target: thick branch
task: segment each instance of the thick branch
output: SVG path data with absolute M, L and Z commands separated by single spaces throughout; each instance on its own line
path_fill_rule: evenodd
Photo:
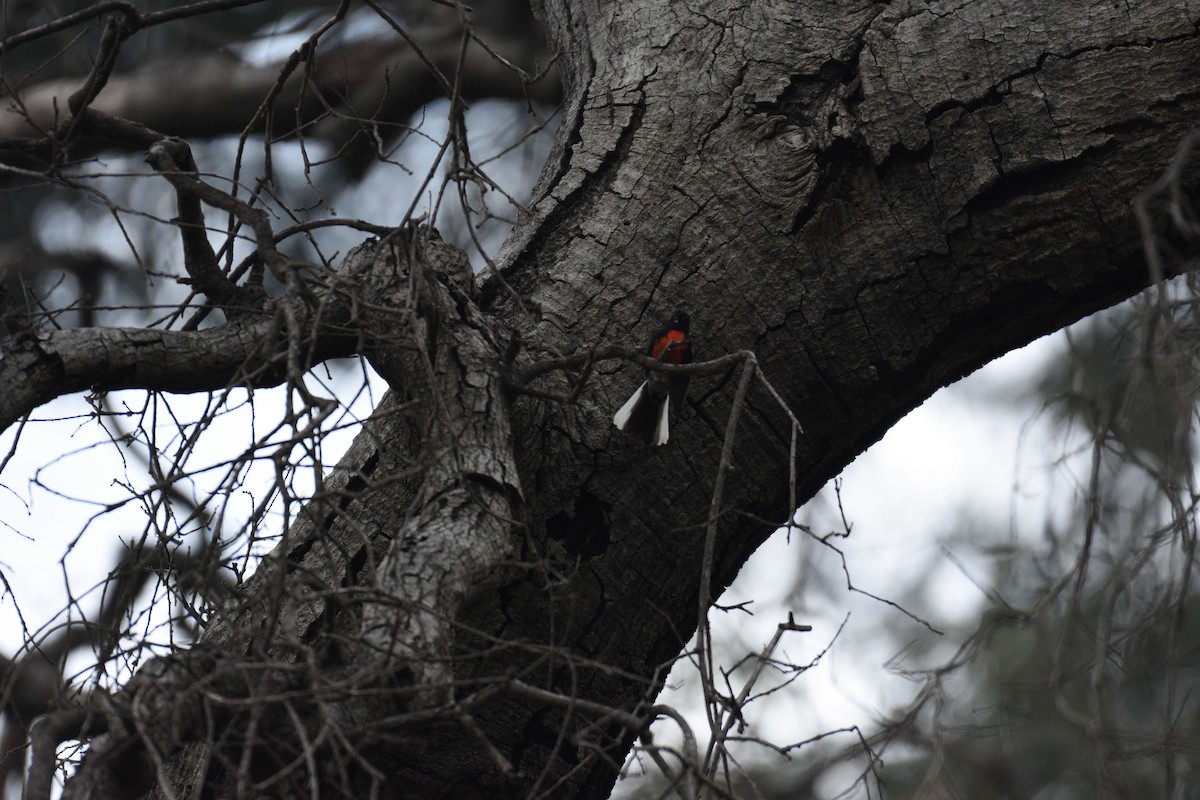
M 276 85 L 287 60 L 264 65 L 250 64 L 226 53 L 174 58 L 108 77 L 107 84 L 91 103 L 91 108 L 173 136 L 191 137 L 241 133 L 268 128 L 277 136 L 303 129 L 342 146 L 366 124 L 403 125 L 425 104 L 444 95 L 446 87 L 431 74 L 431 68 L 455 78 L 455 85 L 463 99 L 501 97 L 552 105 L 560 98 L 557 76 L 532 24 L 499 31 L 477 23 L 472 32 L 488 45 L 470 44 L 462 59 L 463 33 L 455 17 L 441 28 L 414 32 L 412 47 L 395 39 L 359 41 L 321 51 L 313 69 L 294 69 L 282 86 Z M 62 122 L 67 98 L 79 89 L 78 78 L 39 83 L 19 93 L 19 102 L 0 110 L 0 154 L 6 140 L 22 140 L 21 151 L 27 155 L 34 153 L 32 141 Z M 72 143 L 72 154 L 79 157 L 106 145 L 128 146 L 124 141 L 82 138 Z M 525 73 L 506 66 L 506 62 L 525 66 Z M 47 159 L 53 151 L 47 142 L 41 156 Z M 274 99 L 271 108 L 260 108 L 269 96 Z
M 422 485 L 374 575 L 376 587 L 384 601 L 367 605 L 362 622 L 363 646 L 377 655 L 382 670 L 405 670 L 421 690 L 422 703 L 429 704 L 450 686 L 453 624 L 462 603 L 486 585 L 489 573 L 512 554 L 510 531 L 522 490 L 512 452 L 512 438 L 498 342 L 473 300 L 474 280 L 464 254 L 448 246 L 414 239 L 400 242 L 399 262 L 413 265 L 413 270 L 372 283 L 369 293 L 387 308 L 404 308 L 411 293 L 418 297 L 409 341 L 389 342 L 371 351 L 371 362 L 391 386 L 413 386 L 427 409 Z
M 22 800 L 50 800 L 54 782 L 54 774 L 57 768 L 56 747 L 69 739 L 85 740 L 107 729 L 106 721 L 97 714 L 80 710 L 54 712 L 38 720 L 31 728 L 31 763 Z
M 48 401 L 71 392 L 136 388 L 183 393 L 214 390 L 233 385 L 261 387 L 277 385 L 286 378 L 287 341 L 279 335 L 279 323 L 272 315 L 240 320 L 202 331 L 164 331 L 136 328 L 92 328 L 54 331 L 20 339 L 0 361 L 0 382 L 7 388 L 0 396 L 0 431 Z M 326 359 L 354 354 L 356 337 L 334 327 L 338 321 L 322 314 L 323 326 L 316 333 L 316 345 L 303 350 L 307 367 Z

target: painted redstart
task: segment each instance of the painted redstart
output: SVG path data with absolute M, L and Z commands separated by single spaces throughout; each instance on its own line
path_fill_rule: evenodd
M 682 375 L 669 375 L 653 370 L 646 370 L 646 379 L 612 418 L 615 426 L 630 436 L 648 445 L 663 445 L 669 439 L 669 409 L 673 406 L 678 414 L 686 395 L 689 377 Z M 676 310 L 661 329 L 652 336 L 646 348 L 646 354 L 668 364 L 685 364 L 694 361 L 689 331 L 689 316 L 684 310 Z

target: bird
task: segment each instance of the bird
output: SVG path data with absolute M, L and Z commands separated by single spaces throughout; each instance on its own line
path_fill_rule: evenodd
M 645 444 L 655 446 L 666 444 L 669 437 L 669 414 L 672 406 L 678 414 L 686 396 L 688 376 L 675 374 L 669 375 L 647 368 L 646 379 L 613 416 L 613 423 L 618 429 Z M 690 321 L 686 311 L 678 308 L 660 329 L 650 339 L 645 351 L 647 355 L 667 364 L 690 364 L 694 357 L 689 329 Z

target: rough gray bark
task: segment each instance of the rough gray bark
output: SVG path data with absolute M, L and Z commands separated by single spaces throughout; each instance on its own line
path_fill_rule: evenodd
M 564 123 L 530 209 L 506 244 L 475 313 L 467 303 L 460 322 L 494 343 L 506 328 L 524 344 L 518 364 L 605 344 L 637 342 L 678 304 L 690 308 L 699 359 L 748 348 L 804 426 L 789 483 L 791 424 L 765 392 L 752 391 L 743 410 L 714 542 L 713 581 L 722 587 L 777 524 L 903 415 L 937 389 L 1001 354 L 1139 290 L 1149 282 L 1130 202 L 1160 173 L 1197 114 L 1200 83 L 1199 9 L 1186 5 L 1047 7 L 1043 3 L 771 2 L 708 5 L 703 12 L 665 1 L 544 0 L 537 9 L 558 49 L 566 86 Z M 637 378 L 605 363 L 573 405 L 519 395 L 506 410 L 470 399 L 454 410 L 468 427 L 511 414 L 513 475 L 501 453 L 492 473 L 446 507 L 506 521 L 448 590 L 411 598 L 460 603 L 453 625 L 442 614 L 437 639 L 455 630 L 454 691 L 425 692 L 420 669 L 397 668 L 408 649 L 344 647 L 362 629 L 354 592 L 396 594 L 397 543 L 439 527 L 421 520 L 430 500 L 414 472 L 423 438 L 412 431 L 420 416 L 395 399 L 383 405 L 288 538 L 234 601 L 197 651 L 219 650 L 223 668 L 207 666 L 217 691 L 237 695 L 227 676 L 271 669 L 272 697 L 292 697 L 308 733 L 346 732 L 360 762 L 326 738 L 316 750 L 323 796 L 377 792 L 384 797 L 606 797 L 635 730 L 594 713 L 600 705 L 638 715 L 653 699 L 671 661 L 695 629 L 704 538 L 734 384 L 729 379 L 698 379 L 668 447 L 645 449 L 614 435 L 608 418 Z M 186 748 L 166 753 L 178 796 L 212 796 L 237 789 L 237 761 L 201 745 L 193 723 L 154 740 Z M 131 700 L 193 667 L 182 656 L 129 688 Z M 325 659 L 299 680 L 277 667 L 287 646 Z M 104 780 L 103 741 L 73 784 L 80 797 Z M 457 560 L 460 537 L 424 551 L 436 570 Z M 575 708 L 531 699 L 530 685 L 581 701 Z M 246 718 L 230 710 L 220 730 L 245 730 Z M 289 762 L 287 726 L 280 726 L 277 761 Z M 411 363 L 389 378 L 397 391 L 409 380 Z M 552 375 L 538 387 L 563 390 L 565 379 Z M 412 400 L 428 404 L 431 389 L 417 388 Z M 468 589 L 462 575 L 490 577 Z M 262 714 L 283 715 L 279 700 Z

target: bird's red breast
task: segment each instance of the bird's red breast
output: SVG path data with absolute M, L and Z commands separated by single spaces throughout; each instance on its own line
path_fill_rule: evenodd
M 669 329 L 654 342 L 650 350 L 650 355 L 665 362 L 677 364 L 683 363 L 688 348 L 687 335 L 684 331 L 677 329 Z

